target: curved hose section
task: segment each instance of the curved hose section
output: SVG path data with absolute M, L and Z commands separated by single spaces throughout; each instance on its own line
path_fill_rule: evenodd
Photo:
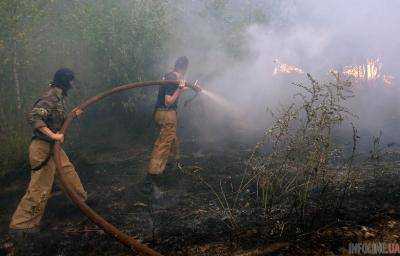
M 158 256 L 162 256 L 161 254 L 141 243 L 136 239 L 127 235 L 111 224 L 89 207 L 76 192 L 72 189 L 70 185 L 63 175 L 61 161 L 61 146 L 59 142 L 56 142 L 54 149 L 54 155 L 57 172 L 61 183 L 65 190 L 65 191 L 75 205 L 94 223 L 116 239 L 121 243 L 128 247 L 137 251 L 141 255 Z M 75 110 L 79 109 L 83 111 L 100 100 L 106 97 L 120 92 L 137 88 L 158 85 L 178 84 L 180 81 L 161 80 L 163 81 L 156 81 L 140 82 L 128 84 L 117 87 L 88 99 L 79 105 L 79 106 L 69 113 L 60 131 L 60 133 L 66 134 L 70 124 L 76 116 Z

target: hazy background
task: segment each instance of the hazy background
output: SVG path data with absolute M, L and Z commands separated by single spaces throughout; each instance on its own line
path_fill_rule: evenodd
M 24 162 L 31 132 L 25 121 L 26 114 L 59 67 L 70 67 L 76 71 L 79 85 L 70 95 L 70 107 L 93 95 L 121 84 L 138 81 L 158 79 L 173 66 L 173 62 L 178 56 L 187 55 L 191 61 L 187 76 L 189 80 L 199 79 L 206 89 L 224 98 L 229 102 L 222 106 L 201 94 L 189 107 L 183 107 L 183 102 L 192 96 L 190 92 L 181 99 L 180 115 L 181 123 L 180 131 L 184 143 L 192 143 L 200 148 L 225 145 L 230 142 L 250 143 L 258 138 L 272 119 L 266 110 L 290 103 L 293 90 L 292 82 L 305 80 L 305 74 L 273 75 L 276 60 L 296 66 L 322 80 L 330 79 L 328 71 L 333 68 L 341 71 L 345 66 L 366 65 L 368 59 L 380 59 L 382 74 L 391 74 L 394 78 L 391 88 L 384 88 L 382 79 L 356 86 L 357 96 L 350 105 L 360 117 L 357 123 L 366 141 L 382 129 L 385 142 L 399 141 L 399 65 L 396 59 L 399 55 L 400 39 L 398 35 L 400 20 L 400 3 L 396 1 L 355 0 L 351 1 L 284 0 L 246 1 L 230 0 L 170 0 L 66 1 L 16 1 L 6 0 L 0 2 L 0 110 L 1 174 Z M 112 150 L 123 142 L 134 144 L 143 139 L 150 145 L 156 132 L 151 121 L 157 88 L 148 88 L 129 92 L 110 98 L 90 109 L 73 129 L 68 141 L 70 148 L 76 151 L 85 148 Z
M 246 6 L 243 1 L 230 1 L 232 13 L 244 11 L 253 8 L 267 15 L 268 22 L 264 23 L 251 22 L 253 18 L 249 16 L 249 25 L 244 28 L 240 39 L 228 39 L 233 44 L 241 40 L 240 48 L 243 53 L 240 58 L 230 54 L 227 47 L 220 47 L 222 41 L 226 41 L 225 35 L 217 25 L 208 19 L 202 19 L 195 15 L 197 8 L 194 4 L 187 16 L 181 18 L 186 27 L 185 43 L 175 46 L 177 52 L 184 52 L 195 62 L 188 75 L 193 78 L 207 74 L 211 74 L 205 82 L 206 87 L 226 97 L 233 105 L 231 112 L 236 112 L 236 117 L 244 119 L 249 132 L 256 132 L 255 129 L 268 125 L 269 115 L 265 112 L 267 106 L 273 109 L 282 104 L 289 104 L 292 100 L 290 96 L 294 94 L 294 87 L 289 82 L 305 80 L 305 74 L 272 76 L 275 65 L 274 60 L 294 65 L 322 80 L 333 79 L 328 73 L 330 69 L 341 70 L 347 66 L 366 65 L 369 59 L 378 60 L 380 78 L 366 83 L 354 80 L 356 97 L 350 102 L 355 114 L 359 115 L 359 120 L 354 120 L 367 140 L 382 131 L 384 141 L 399 141 L 400 115 L 399 89 L 398 84 L 399 71 L 397 58 L 400 48 L 400 39 L 397 35 L 400 30 L 399 2 L 394 1 L 281 1 L 277 2 L 265 1 L 248 1 Z M 203 137 L 209 137 L 218 132 L 225 121 L 225 108 L 213 108 L 208 111 L 214 123 L 221 122 L 219 126 L 207 131 Z M 393 82 L 390 88 L 385 88 L 381 77 L 386 74 L 393 76 Z M 217 107 L 214 103 L 210 102 L 208 108 Z M 209 102 L 204 96 L 203 101 Z M 239 125 L 237 130 L 244 127 Z

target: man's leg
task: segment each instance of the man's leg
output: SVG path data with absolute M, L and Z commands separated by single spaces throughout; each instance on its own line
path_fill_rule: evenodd
M 161 188 L 161 182 L 164 177 L 162 175 L 166 166 L 166 164 L 171 153 L 172 148 L 176 135 L 176 129 L 177 125 L 176 118 L 176 111 L 156 111 L 155 116 L 155 120 L 159 127 L 160 131 L 159 136 L 155 143 L 151 157 L 147 174 L 144 181 L 143 191 L 146 195 L 151 193 L 155 199 L 160 199 L 164 193 Z
M 170 156 L 174 158 L 174 160 L 178 162 L 180 159 L 180 144 L 179 139 L 176 133 L 175 134 L 175 139 L 174 139 L 171 151 Z
M 176 111 L 156 111 L 156 121 L 160 128 L 160 133 L 158 138 L 155 143 L 153 151 L 151 157 L 149 166 L 148 173 L 155 175 L 163 173 L 167 162 L 172 150 L 173 145 L 176 140 L 176 132 L 177 128 L 176 115 Z
M 67 181 L 68 181 L 77 194 L 85 201 L 86 201 L 87 197 L 87 193 L 84 188 L 78 175 L 73 165 L 66 154 L 62 149 L 61 152 L 61 157 L 62 173 Z
M 40 169 L 31 173 L 31 179 L 26 193 L 21 200 L 17 208 L 12 217 L 10 225 L 10 229 L 29 229 L 38 227 L 46 206 L 48 198 L 49 198 L 54 180 L 55 166 L 54 162 L 50 159 L 47 164 Z M 34 167 L 39 166 L 47 157 L 50 150 L 50 145 L 46 142 L 38 140 L 33 140 L 30 146 L 29 151 L 30 164 Z

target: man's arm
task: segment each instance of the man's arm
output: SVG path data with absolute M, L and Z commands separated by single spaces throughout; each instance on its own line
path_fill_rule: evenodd
M 60 133 L 55 133 L 50 130 L 45 122 L 45 120 L 49 114 L 49 110 L 51 107 L 51 102 L 44 100 L 39 100 L 35 105 L 29 114 L 29 122 L 32 126 L 32 128 L 37 130 L 46 135 L 50 138 L 54 140 L 59 141 L 62 143 L 64 140 L 64 135 Z
M 52 139 L 61 143 L 65 142 L 64 141 L 64 134 L 60 133 L 55 133 L 50 130 L 47 126 L 43 126 L 45 127 L 40 127 L 38 130 Z
M 176 101 L 182 93 L 183 92 L 189 88 L 186 85 L 186 84 L 185 80 L 180 80 L 179 86 L 177 90 L 171 95 L 166 95 L 165 98 L 165 105 L 168 106 L 169 106 L 175 103 Z

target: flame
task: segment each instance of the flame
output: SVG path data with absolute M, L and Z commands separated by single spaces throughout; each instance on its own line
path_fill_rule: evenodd
M 391 75 L 387 74 L 383 74 L 382 69 L 382 63 L 379 58 L 374 59 L 367 59 L 366 64 L 355 66 L 346 66 L 343 70 L 343 74 L 347 75 L 347 76 L 355 78 L 355 83 L 358 84 L 362 83 L 364 81 L 376 81 L 381 80 L 384 86 L 388 88 L 393 86 L 394 81 L 395 77 Z M 375 86 L 376 84 L 372 82 L 371 86 Z
M 382 64 L 379 59 L 379 58 L 375 59 L 368 59 L 366 64 L 355 66 L 345 66 L 343 70 L 343 74 L 347 75 L 347 76 L 362 80 L 367 80 L 367 81 L 380 79 L 381 75 Z
M 282 74 L 304 74 L 304 71 L 294 65 L 282 63 L 277 59 L 275 59 L 274 62 L 276 65 L 273 72 L 273 75 Z
M 376 86 L 378 81 L 382 81 L 384 86 L 388 88 L 393 87 L 395 78 L 394 76 L 387 74 L 383 74 L 382 69 L 383 65 L 380 58 L 372 59 L 367 59 L 365 64 L 358 65 L 352 66 L 345 66 L 341 72 L 335 69 L 330 69 L 329 72 L 336 76 L 342 74 L 346 76 L 354 79 L 354 84 L 363 84 L 363 82 L 373 82 L 367 84 L 370 86 Z M 276 65 L 273 72 L 273 75 L 284 74 L 304 74 L 303 70 L 293 65 L 289 64 L 281 63 L 277 58 L 273 61 Z

